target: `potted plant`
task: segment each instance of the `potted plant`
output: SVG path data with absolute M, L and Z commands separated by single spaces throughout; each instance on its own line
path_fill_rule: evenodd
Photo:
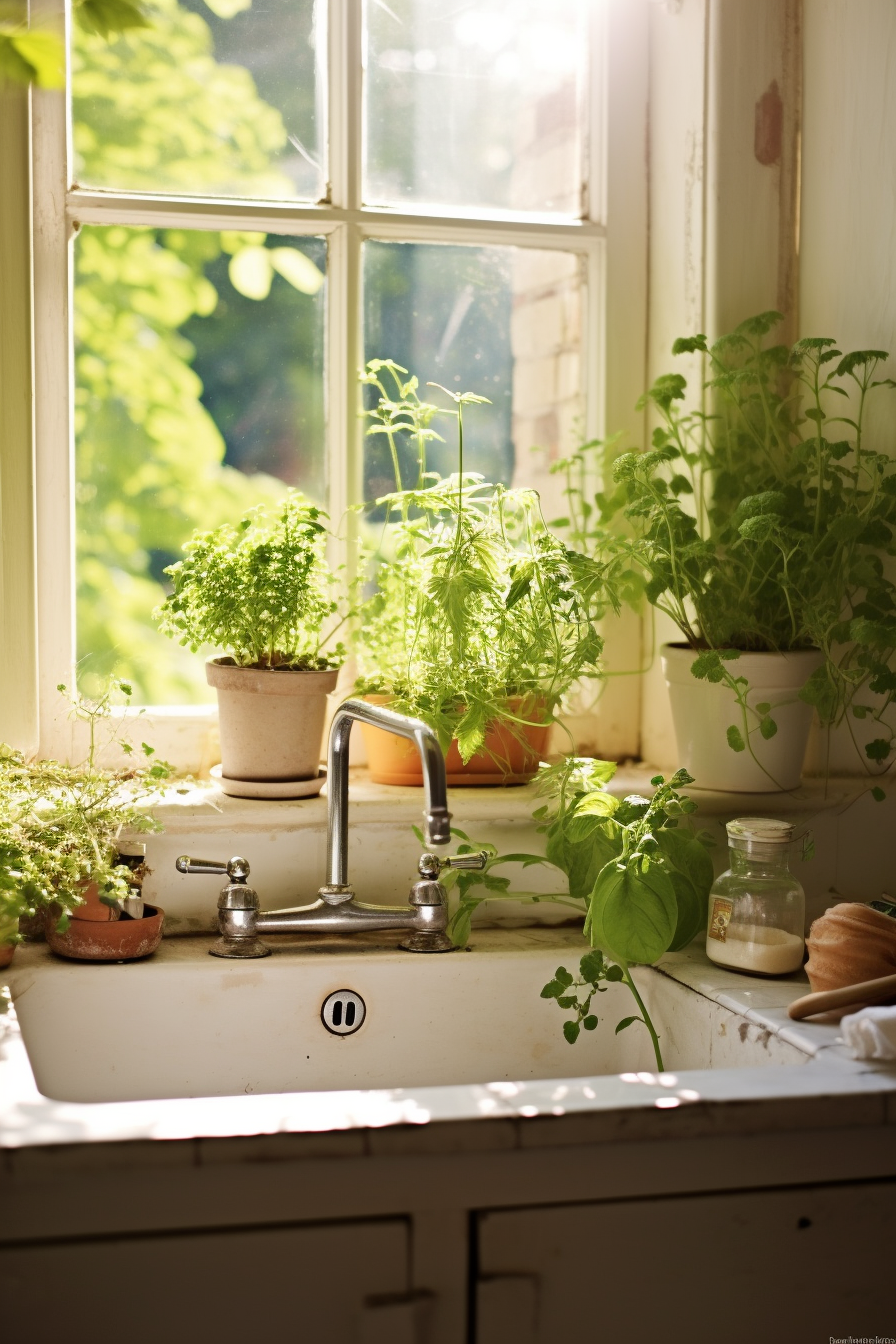
M 328 564 L 326 515 L 293 489 L 276 509 L 264 504 L 249 511 L 239 522 L 194 535 L 184 546 L 185 558 L 167 569 L 173 589 L 156 613 L 161 629 L 195 651 L 206 645 L 226 651 L 206 662 L 207 681 L 217 690 L 222 759 L 221 782 L 226 791 L 240 795 L 294 797 L 320 790 L 319 760 L 327 696 L 335 688 L 338 669 L 345 657 L 344 647 L 331 641 L 345 618 L 332 594 L 336 579 Z
M 363 379 L 377 394 L 368 432 L 388 436 L 397 488 L 372 506 L 383 515 L 383 530 L 370 567 L 377 589 L 362 605 L 357 642 L 358 692 L 387 699 L 398 711 L 423 719 L 436 731 L 445 753 L 450 784 L 523 783 L 535 774 L 556 709 L 567 689 L 582 675 L 599 676 L 602 645 L 593 623 L 616 596 L 605 565 L 565 546 L 544 524 L 537 492 L 493 485 L 464 470 L 464 410 L 484 399 L 469 393 L 447 393 L 454 405 L 446 412 L 418 398 L 416 380 L 390 361 L 372 361 Z M 365 733 L 372 779 L 388 783 L 420 784 L 417 757 L 393 736 L 369 728 Z M 443 479 L 426 471 L 425 448 L 435 434 L 431 423 L 438 414 L 457 417 L 458 473 Z M 416 481 L 412 488 L 404 488 L 397 442 L 404 435 L 417 450 Z
M 136 880 L 133 859 L 123 858 L 120 851 L 134 848 L 133 836 L 161 829 L 147 810 L 147 803 L 171 772 L 166 763 L 155 760 L 152 747 L 142 743 L 143 762 L 127 769 L 109 770 L 98 764 L 102 746 L 100 725 L 110 721 L 112 693 L 119 686 L 127 698 L 131 691 L 125 683 L 110 685 L 97 703 L 74 699 L 74 712 L 90 724 L 87 760 L 74 766 L 47 759 L 28 759 L 5 744 L 0 745 L 0 915 L 6 926 L 0 947 L 10 948 L 19 937 L 11 922 L 25 916 L 44 915 L 47 938 L 54 950 L 79 959 L 126 960 L 152 952 L 161 938 L 163 911 L 149 905 L 132 918 L 127 909 Z M 108 738 L 128 756 L 133 749 L 113 732 Z
M 896 645 L 896 589 L 884 570 L 880 553 L 892 554 L 896 506 L 896 462 L 866 445 L 867 398 L 893 381 L 875 376 L 887 352 L 872 350 L 842 354 L 828 337 L 803 339 L 790 348 L 765 344 L 781 315 L 770 311 L 748 320 L 710 347 L 702 335 L 674 342 L 673 353 L 704 353 L 712 374 L 705 386 L 710 409 L 685 410 L 686 381 L 680 374 L 662 375 L 643 400 L 660 416 L 650 452 L 622 454 L 614 463 L 615 491 L 597 497 L 601 525 L 591 534 L 600 540 L 609 521 L 620 511 L 633 529 L 633 557 L 644 573 L 646 597 L 677 624 L 684 640 L 662 650 L 681 756 L 702 787 L 737 791 L 789 789 L 798 786 L 813 706 L 826 730 L 845 723 L 854 737 L 857 719 L 873 726 L 862 747 L 869 770 L 889 760 L 893 734 L 881 717 L 896 694 L 896 673 L 890 669 Z

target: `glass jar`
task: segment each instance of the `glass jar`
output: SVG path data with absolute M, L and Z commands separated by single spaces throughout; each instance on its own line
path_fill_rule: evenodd
M 730 969 L 755 975 L 772 976 L 789 974 L 802 966 L 804 947 L 805 898 L 802 886 L 788 870 L 789 848 L 793 839 L 793 826 L 789 822 L 760 818 L 741 818 L 727 823 L 731 867 L 717 879 L 710 890 L 706 948 L 709 959 Z

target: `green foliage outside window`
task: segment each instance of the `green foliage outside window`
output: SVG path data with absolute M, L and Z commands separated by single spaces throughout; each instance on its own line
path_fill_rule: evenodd
M 253 262 L 258 301 L 259 249 L 274 257 L 268 282 L 310 296 L 323 277 L 298 246 L 294 265 L 265 246 L 266 236 L 116 227 L 84 229 L 76 247 L 76 384 L 79 685 L 96 693 L 112 670 L 132 681 L 137 702 L 207 699 L 201 662 L 159 638 L 150 615 L 166 594 L 161 572 L 193 530 L 214 528 L 254 504 L 281 498 L 284 486 L 269 475 L 246 475 L 225 464 L 225 441 L 203 402 L 203 383 L 192 366 L 197 348 L 182 329 L 217 312 L 224 287 L 252 289 Z M 170 0 L 153 7 L 151 28 L 109 40 L 76 28 L 73 55 L 73 117 L 77 180 L 153 191 L 161 171 L 193 194 L 227 187 L 254 196 L 287 194 L 291 185 L 269 166 L 271 155 L 287 138 L 279 113 L 259 98 L 248 70 L 215 62 L 208 23 Z M 207 276 L 217 265 L 218 289 Z

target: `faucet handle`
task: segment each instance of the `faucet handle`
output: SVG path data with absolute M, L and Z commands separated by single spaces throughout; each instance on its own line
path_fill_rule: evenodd
M 472 870 L 482 870 L 486 868 L 490 856 L 486 850 L 481 852 L 442 858 L 429 852 L 421 855 L 418 866 L 418 871 L 421 877 L 427 879 L 437 879 L 441 872 L 447 869 Z
M 183 855 L 177 858 L 175 866 L 179 873 L 190 875 L 216 875 L 228 877 L 231 882 L 245 883 L 249 876 L 250 868 L 247 860 L 238 856 L 233 857 L 228 862 L 194 858 Z

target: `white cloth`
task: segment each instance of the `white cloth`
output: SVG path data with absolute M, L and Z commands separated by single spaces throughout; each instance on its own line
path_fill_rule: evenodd
M 896 1006 L 872 1006 L 843 1017 L 840 1024 L 844 1040 L 857 1059 L 878 1060 L 896 1060 Z

